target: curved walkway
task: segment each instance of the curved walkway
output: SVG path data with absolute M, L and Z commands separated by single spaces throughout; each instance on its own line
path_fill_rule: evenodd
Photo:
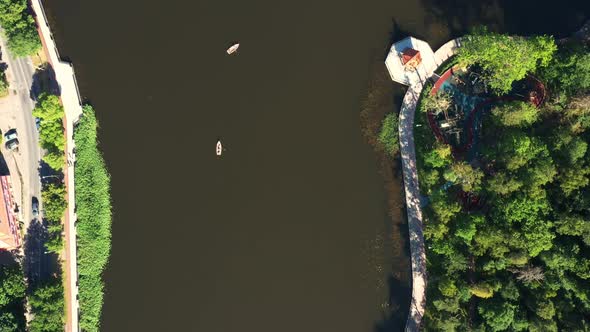
M 399 131 L 401 156 L 406 199 L 412 269 L 412 297 L 409 314 L 406 324 L 406 332 L 419 331 L 426 304 L 426 284 L 427 280 L 426 267 L 426 259 L 424 243 L 422 215 L 420 199 L 419 185 L 416 164 L 414 137 L 413 133 L 415 110 L 425 82 L 420 82 L 409 87 L 404 97 L 400 112 Z M 446 43 L 434 53 L 435 63 L 439 66 L 450 57 L 456 53 L 456 49 L 460 46 L 460 39 L 455 39 Z M 431 78 L 432 72 L 427 74 Z

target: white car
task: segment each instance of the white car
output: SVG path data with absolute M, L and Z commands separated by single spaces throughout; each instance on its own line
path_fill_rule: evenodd
M 18 139 L 14 138 L 15 139 L 10 140 L 5 143 L 5 147 L 9 150 L 15 150 L 18 146 L 19 142 Z
M 11 129 L 7 131 L 4 136 L 6 141 L 9 141 L 17 138 L 18 136 L 16 130 L 17 129 Z

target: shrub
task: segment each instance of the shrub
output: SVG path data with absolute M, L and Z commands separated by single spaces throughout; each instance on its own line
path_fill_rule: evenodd
M 388 154 L 393 155 L 397 154 L 399 150 L 398 118 L 396 113 L 391 113 L 386 116 L 382 123 L 382 125 L 378 140 L 384 147 Z

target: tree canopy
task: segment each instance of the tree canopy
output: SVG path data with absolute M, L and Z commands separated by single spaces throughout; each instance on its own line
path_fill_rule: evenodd
M 537 121 L 538 115 L 539 113 L 536 107 L 530 103 L 521 101 L 514 101 L 496 106 L 492 111 L 492 113 L 504 126 L 516 126 L 525 127 L 530 125 Z
M 530 73 L 542 79 L 549 86 L 544 104 L 539 107 L 520 101 L 496 103 L 491 111 L 482 114 L 481 130 L 475 132 L 478 148 L 475 153 L 447 153 L 449 146 L 437 141 L 429 128 L 415 127 L 417 161 L 421 193 L 426 196 L 424 210 L 424 236 L 426 241 L 428 281 L 427 301 L 424 323 L 425 331 L 586 331 L 590 329 L 590 221 L 590 154 L 587 149 L 590 139 L 590 87 L 585 79 L 590 76 L 590 66 L 586 66 L 587 46 L 561 45 L 557 52 L 550 37 L 514 37 L 484 32 L 475 33 L 464 41 L 463 62 L 481 70 L 498 93 L 509 91 L 512 83 Z M 427 124 L 426 114 L 416 113 L 416 123 Z M 505 77 L 494 77 L 494 72 L 501 72 Z M 508 64 L 504 57 L 513 54 Z M 565 68 L 560 74 L 554 68 Z M 422 97 L 430 95 L 427 89 Z
M 0 0 L 0 24 L 4 30 L 5 34 L 8 39 L 7 45 L 11 53 L 17 56 L 26 56 L 35 54 L 42 46 L 36 27 L 35 21 L 29 12 L 27 0 Z
M 63 331 L 65 322 L 64 305 L 64 295 L 62 281 L 63 280 L 55 278 L 35 289 L 29 298 L 29 302 L 33 316 L 29 326 L 29 331 L 34 332 L 58 332 Z
M 457 54 L 460 63 L 464 65 L 479 65 L 483 70 L 484 76 L 491 88 L 499 93 L 505 93 L 511 90 L 513 82 L 524 78 L 527 73 L 535 71 L 538 66 L 544 67 L 550 63 L 553 54 L 557 49 L 553 37 L 545 36 L 526 37 L 512 36 L 490 32 L 485 28 L 476 28 L 468 35 L 463 38 L 462 45 Z
M 33 110 L 33 116 L 37 117 L 41 119 L 40 130 L 40 140 L 41 146 L 48 151 L 43 159 L 49 166 L 55 170 L 60 170 L 64 167 L 65 159 L 64 151 L 66 142 L 65 141 L 64 130 L 63 126 L 64 110 L 58 96 L 43 93 L 39 97 L 36 106 Z

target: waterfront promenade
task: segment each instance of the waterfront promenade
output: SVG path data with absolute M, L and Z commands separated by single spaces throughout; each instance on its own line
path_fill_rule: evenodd
M 63 258 L 65 259 L 65 285 L 66 321 L 65 332 L 79 332 L 78 276 L 77 267 L 77 255 L 75 201 L 75 183 L 74 174 L 75 146 L 73 138 L 73 128 L 82 113 L 81 101 L 72 65 L 67 62 L 61 60 L 40 0 L 31 0 L 31 4 L 34 11 L 40 37 L 48 60 L 52 66 L 60 89 L 60 96 L 65 112 L 64 126 L 65 124 L 67 166 L 64 171 L 67 193 L 68 206 L 64 220 L 65 238 L 65 245 Z
M 406 332 L 419 331 L 426 306 L 426 291 L 427 279 L 425 247 L 423 233 L 423 221 L 420 198 L 419 182 L 417 172 L 414 137 L 413 133 L 415 112 L 425 81 L 418 81 L 409 86 L 403 100 L 399 115 L 399 133 L 403 175 L 405 191 L 411 256 L 412 276 L 412 294 L 410 308 L 406 326 Z M 434 70 L 455 53 L 460 44 L 460 39 L 454 39 L 441 46 L 434 54 L 434 60 L 436 67 L 429 69 L 427 77 L 432 78 Z

